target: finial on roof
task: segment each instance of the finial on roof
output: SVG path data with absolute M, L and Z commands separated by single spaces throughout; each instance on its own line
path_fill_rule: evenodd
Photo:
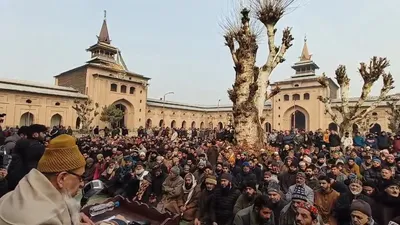
M 300 57 L 300 61 L 306 61 L 311 60 L 311 56 L 313 55 L 309 54 L 307 43 L 307 36 L 305 35 L 304 39 L 304 43 L 302 52 Z
M 104 10 L 104 18 L 103 23 L 101 28 L 100 33 L 98 37 L 98 42 L 103 42 L 108 44 L 112 43 L 111 42 L 108 31 L 106 19 L 106 10 Z

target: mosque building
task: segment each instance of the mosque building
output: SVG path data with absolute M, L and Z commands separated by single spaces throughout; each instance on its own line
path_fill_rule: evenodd
M 81 101 L 89 98 L 100 105 L 99 110 L 104 106 L 113 104 L 124 112 L 124 116 L 119 125 L 135 130 L 140 127 L 149 127 L 162 126 L 178 128 L 184 127 L 189 128 L 222 128 L 233 123 L 232 112 L 232 105 L 219 105 L 209 106 L 166 101 L 165 96 L 161 99 L 153 99 L 148 97 L 149 77 L 128 70 L 119 50 L 111 44 L 106 19 L 104 19 L 97 42 L 86 50 L 90 53 L 90 58 L 87 62 L 80 66 L 61 73 L 55 76 L 55 85 L 46 85 L 33 82 L 0 78 L 0 112 L 7 114 L 3 119 L 2 126 L 19 126 L 37 123 L 53 126 L 61 125 L 75 129 L 80 129 L 81 121 L 73 107 L 76 100 Z M 301 129 L 312 130 L 329 128 L 333 129 L 337 127 L 325 112 L 324 105 L 316 97 L 321 96 L 329 96 L 335 104 L 340 102 L 337 95 L 339 87 L 329 78 L 331 92 L 326 94 L 326 90 L 317 82 L 319 77 L 315 71 L 320 68 L 312 59 L 305 40 L 302 52 L 299 61 L 292 66 L 295 72 L 289 79 L 276 82 L 271 86 L 279 85 L 281 92 L 266 102 L 263 115 L 265 119 L 263 125 L 268 132 L 272 129 L 283 130 L 288 130 L 294 127 Z M 378 131 L 388 129 L 387 110 L 386 102 L 383 102 L 372 114 L 374 121 L 373 130 Z M 106 127 L 98 115 L 93 121 L 92 126 Z M 354 104 L 359 98 L 350 98 L 350 104 Z M 364 103 L 371 104 L 374 97 Z

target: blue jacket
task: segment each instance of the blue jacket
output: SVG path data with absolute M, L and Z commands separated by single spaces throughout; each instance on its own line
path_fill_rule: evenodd
M 365 141 L 363 137 L 359 136 L 356 136 L 353 138 L 353 142 L 354 146 L 359 147 L 364 147 L 365 145 Z

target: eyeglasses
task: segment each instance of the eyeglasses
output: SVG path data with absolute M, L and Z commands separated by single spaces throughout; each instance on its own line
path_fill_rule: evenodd
M 75 176 L 79 178 L 80 182 L 83 182 L 84 178 L 83 180 L 83 175 L 79 175 L 75 173 L 70 171 L 66 171 L 67 173 Z

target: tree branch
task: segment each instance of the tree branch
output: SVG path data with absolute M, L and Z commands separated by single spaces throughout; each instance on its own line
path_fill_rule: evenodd
M 359 72 L 364 81 L 361 94 L 360 97 L 357 102 L 353 109 L 352 114 L 353 115 L 357 114 L 360 108 L 364 103 L 367 99 L 371 91 L 373 84 L 378 80 L 381 75 L 385 74 L 385 70 L 389 65 L 390 67 L 389 61 L 384 57 L 377 57 L 375 56 L 371 58 L 368 67 L 365 62 L 360 63 Z

